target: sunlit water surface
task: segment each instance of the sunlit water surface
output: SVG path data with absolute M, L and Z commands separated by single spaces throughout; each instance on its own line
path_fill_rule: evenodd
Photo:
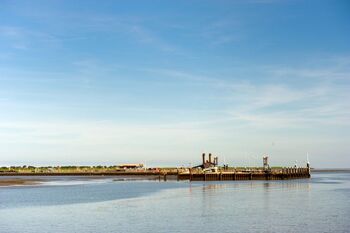
M 350 232 L 350 173 L 314 173 L 312 179 L 281 181 L 243 181 L 221 182 L 182 182 L 170 181 L 166 182 L 148 181 L 120 181 L 110 178 L 89 180 L 69 177 L 57 178 L 50 180 L 39 186 L 21 187 L 0 187 L 0 232 L 9 233 L 16 232 L 27 233 L 50 232 L 85 232 L 218 232 L 318 232 Z

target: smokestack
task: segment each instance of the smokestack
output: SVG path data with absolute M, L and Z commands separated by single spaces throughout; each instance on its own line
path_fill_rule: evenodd
M 216 157 L 215 164 L 218 165 L 218 157 Z
M 211 156 L 212 156 L 210 152 L 209 155 L 209 163 L 213 162 L 211 160 Z
M 203 153 L 202 156 L 202 163 L 204 166 L 205 162 L 205 153 Z

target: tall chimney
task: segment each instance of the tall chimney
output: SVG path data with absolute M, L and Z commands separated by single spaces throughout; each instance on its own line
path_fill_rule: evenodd
M 215 164 L 218 165 L 218 157 L 216 157 L 216 161 Z
M 205 153 L 203 153 L 202 156 L 202 163 L 204 166 L 205 162 Z
M 211 156 L 212 156 L 210 152 L 209 155 L 209 163 L 213 162 L 211 160 Z

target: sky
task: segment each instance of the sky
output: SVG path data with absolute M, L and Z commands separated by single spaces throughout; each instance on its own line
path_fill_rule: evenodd
M 296 160 L 299 166 L 305 166 L 307 152 L 312 166 L 320 168 L 332 167 L 339 168 L 350 166 L 350 1 L 242 0 L 124 1 L 4 1 L 0 2 L 0 166 L 21 165 L 110 165 L 124 163 L 144 163 L 148 166 L 184 166 L 200 164 L 202 152 L 219 155 L 219 163 L 227 163 L 231 166 L 261 166 L 263 155 L 269 155 L 271 166 L 293 166 Z

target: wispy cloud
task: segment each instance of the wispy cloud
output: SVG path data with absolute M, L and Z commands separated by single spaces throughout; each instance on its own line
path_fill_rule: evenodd
M 52 45 L 56 45 L 59 43 L 59 39 L 51 34 L 39 31 L 26 29 L 21 27 L 11 26 L 0 26 L 0 37 L 7 39 L 7 43 L 15 49 L 25 49 L 32 48 L 33 46 Z
M 340 123 L 343 125 L 349 125 L 350 115 L 348 110 L 350 106 L 345 99 L 350 99 L 349 88 L 349 84 L 344 82 L 338 83 L 338 79 L 349 80 L 350 76 L 350 72 L 343 66 L 332 66 L 335 64 L 331 64 L 327 67 L 313 68 L 302 67 L 298 68 L 277 68 L 273 70 L 262 68 L 261 73 L 274 74 L 272 79 L 269 75 L 263 83 L 253 83 L 248 80 L 236 79 L 231 79 L 228 77 L 216 77 L 196 74 L 177 70 L 157 69 L 149 71 L 155 72 L 164 77 L 174 78 L 197 85 L 201 85 L 207 89 L 211 89 L 218 94 L 214 97 L 226 112 L 226 120 L 234 120 L 243 121 L 252 125 L 272 128 L 281 127 L 285 128 L 297 126 L 302 127 L 313 124 L 337 125 Z M 290 84 L 290 79 L 286 80 L 283 78 L 287 73 L 297 79 L 301 80 L 310 77 L 316 80 L 310 83 L 306 80 L 297 83 L 298 85 Z M 325 83 L 319 80 L 327 80 Z M 202 97 L 205 98 L 214 98 L 212 97 Z

